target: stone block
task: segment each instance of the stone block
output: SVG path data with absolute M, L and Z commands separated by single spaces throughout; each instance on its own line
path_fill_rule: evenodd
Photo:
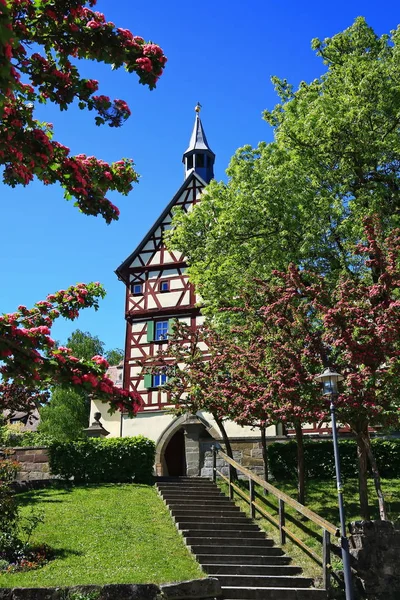
M 258 448 L 253 448 L 252 453 L 251 451 L 251 456 L 255 458 L 261 458 L 262 460 L 263 456 L 262 449 Z
M 35 456 L 36 455 L 32 453 L 32 454 L 25 453 L 21 454 L 17 452 L 15 457 L 16 459 L 17 460 L 22 463 L 30 463 L 34 461 Z
M 150 584 L 143 584 L 139 585 L 131 584 L 107 584 L 101 590 L 99 600 L 155 600 L 160 597 L 158 585 Z
M 64 590 L 61 588 L 47 588 L 14 588 L 12 591 L 12 600 L 62 600 L 65 598 L 64 594 Z M 91 585 L 86 587 L 92 587 Z
M 34 457 L 33 462 L 36 463 L 47 463 L 48 461 L 48 456 L 45 454 L 35 454 Z
M 262 458 L 246 457 L 245 461 L 244 459 L 243 462 L 243 466 L 246 467 L 251 467 L 256 466 L 261 467 L 263 466 L 263 462 Z
M 179 600 L 215 598 L 221 596 L 221 588 L 218 579 L 213 578 L 194 580 L 177 583 L 162 585 L 160 587 L 162 593 L 167 600 Z
M 202 468 L 201 471 L 201 476 L 205 478 L 211 478 L 212 476 L 212 468 Z

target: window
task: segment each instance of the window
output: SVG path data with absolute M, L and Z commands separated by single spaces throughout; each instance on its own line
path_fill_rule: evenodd
M 168 292 L 170 288 L 169 287 L 169 281 L 161 281 L 160 284 L 160 292 Z
M 187 156 L 187 170 L 188 170 L 193 168 L 193 156 L 189 156 L 188 158 Z
M 163 385 L 167 382 L 167 375 L 164 373 L 160 373 L 158 374 L 154 374 L 152 378 L 152 387 L 159 387 Z
M 162 321 L 156 321 L 150 320 L 147 324 L 147 342 L 152 342 L 156 341 L 161 342 L 168 339 L 168 334 L 172 333 L 172 330 L 175 319 L 172 318 L 168 320 Z
M 156 341 L 167 340 L 168 336 L 168 331 L 169 327 L 167 326 L 169 325 L 168 321 L 157 321 L 155 324 L 155 330 L 154 341 Z
M 141 295 L 143 292 L 143 285 L 140 283 L 133 283 L 131 286 L 131 290 L 132 294 L 137 295 Z
M 196 167 L 201 168 L 205 167 L 204 166 L 204 155 L 202 154 L 198 154 L 196 157 Z

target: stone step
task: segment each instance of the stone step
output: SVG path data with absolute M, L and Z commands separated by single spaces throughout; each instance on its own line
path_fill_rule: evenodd
M 160 483 L 181 482 L 194 482 L 198 483 L 209 482 L 213 483 L 211 479 L 204 477 L 199 477 L 201 476 L 196 477 L 182 476 L 155 476 L 154 480 L 156 484 Z
M 241 539 L 252 538 L 266 539 L 265 533 L 262 531 L 237 529 L 233 530 L 226 530 L 217 528 L 213 530 L 207 529 L 196 529 L 180 530 L 184 537 L 195 536 L 201 538 L 205 537 L 230 538 L 237 538 Z
M 241 547 L 249 547 L 247 546 L 256 547 L 270 547 L 274 546 L 274 541 L 265 538 L 254 537 L 238 539 L 237 537 L 218 537 L 214 536 L 210 537 L 199 537 L 190 535 L 192 536 L 186 537 L 185 538 L 186 543 L 191 546 L 205 545 L 210 546 L 215 546 L 221 547 L 222 545 L 227 547 L 236 546 L 240 543 Z
M 197 496 L 189 498 L 185 496 L 180 496 L 175 500 L 169 500 L 169 505 L 191 505 L 200 507 L 213 505 L 220 506 L 233 506 L 238 509 L 240 508 L 233 504 L 229 499 L 222 497 L 211 498 L 211 497 L 200 499 Z
M 191 550 L 197 555 L 209 554 L 228 555 L 256 555 L 260 553 L 264 556 L 280 556 L 284 554 L 281 548 L 277 547 L 261 546 L 244 546 L 242 545 L 238 546 L 232 545 L 228 546 L 198 544 L 190 546 Z
M 222 575 L 264 575 L 287 576 L 295 576 L 302 573 L 301 567 L 289 565 L 249 565 L 227 564 L 220 564 L 216 563 L 214 564 L 202 564 L 202 567 L 210 576 L 219 578 Z
M 165 490 L 160 490 L 160 493 L 163 498 L 170 500 L 182 500 L 183 498 L 192 499 L 205 499 L 209 500 L 214 499 L 225 499 L 222 493 L 215 491 L 210 492 L 204 491 L 192 491 L 185 493 L 177 491 Z
M 228 586 L 223 586 L 222 589 L 223 599 L 226 600 L 307 600 L 327 600 L 327 591 L 313 588 L 303 588 L 303 589 L 294 587 L 288 588 L 274 588 L 252 587 L 247 588 Z
M 291 588 L 295 586 L 297 588 L 310 588 L 314 581 L 310 578 L 298 576 L 293 577 L 291 576 L 267 575 L 218 575 L 218 579 L 222 587 L 228 586 L 249 588 L 250 587 L 260 587 L 267 588 L 274 587 L 283 588 L 287 587 Z
M 220 488 L 210 481 L 205 481 L 202 483 L 193 483 L 189 482 L 183 483 L 158 483 L 157 486 L 158 489 L 211 489 L 220 491 Z
M 202 512 L 207 511 L 226 511 L 229 513 L 240 513 L 246 516 L 244 512 L 243 514 L 238 506 L 231 506 L 228 504 L 218 503 L 202 504 L 198 504 L 187 502 L 175 502 L 177 503 L 168 502 L 168 507 L 171 511 L 188 510 L 193 510 Z
M 212 524 L 224 524 L 228 523 L 235 524 L 251 524 L 251 520 L 247 517 L 243 516 L 238 516 L 234 515 L 230 516 L 210 516 L 206 515 L 202 516 L 187 516 L 182 517 L 182 522 L 189 523 L 194 523 L 203 524 L 207 523 Z
M 210 554 L 205 554 L 197 553 L 197 559 L 201 565 L 222 564 L 227 564 L 227 563 L 240 566 L 247 565 L 260 566 L 281 565 L 286 565 L 290 564 L 292 559 L 288 555 L 274 556 L 266 556 L 258 551 L 257 555 L 232 555 Z
M 236 530 L 240 528 L 240 530 L 255 531 L 260 531 L 258 526 L 256 524 L 249 522 L 248 523 L 224 522 L 219 521 L 217 525 L 211 522 L 198 522 L 194 520 L 189 521 L 185 519 L 186 520 L 179 521 L 178 526 L 180 530 L 195 530 L 200 529 L 204 530 L 206 529 L 214 531 L 218 526 L 218 529 L 231 530 Z
M 204 517 L 223 518 L 247 518 L 244 514 L 239 511 L 231 510 L 220 509 L 200 510 L 193 509 L 187 508 L 189 509 L 170 509 L 170 511 L 176 520 L 182 519 L 187 517 L 189 518 L 193 517 L 200 518 Z
M 195 487 L 172 487 L 166 486 L 164 487 L 158 487 L 158 491 L 163 494 L 193 494 L 191 495 L 199 493 L 202 494 L 208 493 L 211 494 L 221 494 L 221 490 L 215 487 L 207 487 L 203 486 Z

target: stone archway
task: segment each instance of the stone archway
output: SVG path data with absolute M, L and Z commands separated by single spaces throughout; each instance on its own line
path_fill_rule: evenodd
M 213 434 L 213 429 L 207 421 L 203 418 L 195 415 L 185 414 L 172 421 L 167 428 L 163 431 L 156 444 L 155 465 L 156 475 L 169 475 L 168 464 L 178 466 L 180 458 L 179 453 L 184 450 L 185 469 L 180 469 L 185 472 L 188 476 L 198 476 L 200 473 L 200 446 L 199 439 L 201 435 L 207 431 Z M 184 449 L 178 442 L 180 431 L 184 431 Z M 177 456 L 173 457 L 174 448 L 173 444 L 175 444 Z M 168 447 L 170 450 L 170 456 L 168 456 Z M 174 441 L 172 439 L 176 436 Z

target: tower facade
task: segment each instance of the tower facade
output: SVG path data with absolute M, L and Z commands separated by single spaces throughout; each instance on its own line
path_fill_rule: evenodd
M 181 475 L 199 475 L 205 467 L 204 459 L 206 451 L 220 436 L 212 416 L 206 413 L 176 417 L 170 412 L 169 394 L 162 387 L 165 382 L 165 374 L 143 374 L 142 365 L 156 358 L 159 350 L 165 350 L 173 320 L 181 321 L 194 330 L 204 321 L 196 302 L 196 292 L 186 273 L 187 266 L 185 258 L 181 253 L 168 250 L 164 241 L 164 233 L 171 228 L 173 208 L 179 207 L 188 212 L 200 200 L 203 189 L 213 179 L 215 155 L 209 146 L 199 114 L 200 104 L 195 107 L 196 117 L 189 145 L 183 156 L 185 178 L 182 185 L 137 247 L 117 269 L 116 274 L 125 285 L 125 309 L 126 331 L 123 388 L 130 390 L 136 390 L 143 398 L 143 407 L 134 419 L 119 413 L 107 415 L 103 404 L 92 401 L 92 412 L 99 410 L 102 414 L 102 422 L 112 436 L 123 436 L 144 435 L 156 441 L 156 469 L 158 474 Z M 226 429 L 229 437 L 245 439 L 253 438 L 258 440 L 259 435 L 249 428 L 227 422 Z

